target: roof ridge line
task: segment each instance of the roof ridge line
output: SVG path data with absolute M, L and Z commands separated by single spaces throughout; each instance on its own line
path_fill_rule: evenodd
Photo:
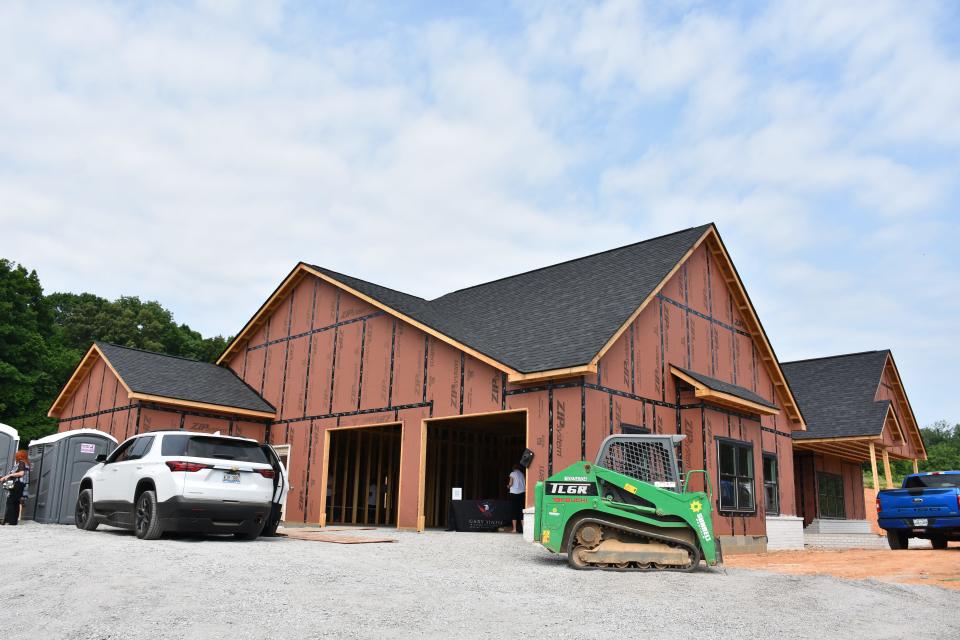
M 123 349 L 135 351 L 148 354 L 183 360 L 189 362 L 212 365 L 221 368 L 214 363 L 209 362 L 186 357 L 169 354 L 162 352 L 153 351 L 136 347 L 130 347 L 114 343 L 104 340 L 95 340 L 93 344 L 104 344 Z
M 878 353 L 889 353 L 891 349 L 877 349 L 873 350 L 869 350 L 844 354 L 839 354 L 809 358 L 780 362 L 781 365 L 786 365 L 805 362 L 809 362 L 819 360 L 823 360 L 843 358 Z
M 662 235 L 604 250 L 536 268 L 484 282 L 479 283 L 451 291 L 427 302 L 433 302 L 446 296 L 518 277 L 560 266 L 628 248 L 688 232 L 695 229 L 705 228 L 711 226 L 716 226 L 712 221 L 704 224 L 690 227 Z
M 392 292 L 415 298 L 423 302 L 430 302 L 430 301 L 419 296 L 396 289 L 368 280 L 337 271 L 328 267 L 306 262 L 301 263 L 305 265 L 340 276 L 351 278 L 367 284 L 382 288 Z

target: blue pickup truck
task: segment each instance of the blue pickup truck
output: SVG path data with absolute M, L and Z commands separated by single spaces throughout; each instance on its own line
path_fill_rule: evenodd
M 945 549 L 951 540 L 960 540 L 960 471 L 945 471 L 912 474 L 905 477 L 901 489 L 880 490 L 877 497 L 878 524 L 886 533 L 890 549 L 907 549 L 909 538 L 929 539 L 934 549 Z

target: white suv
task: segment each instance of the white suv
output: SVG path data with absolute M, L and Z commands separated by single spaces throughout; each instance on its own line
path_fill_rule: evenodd
M 249 539 L 256 538 L 265 527 L 277 528 L 273 514 L 280 511 L 273 501 L 286 497 L 286 472 L 271 448 L 250 439 L 181 431 L 164 431 L 141 434 L 130 438 L 88 471 L 81 480 L 76 507 L 76 527 L 91 531 L 101 523 L 134 530 L 139 539 L 158 539 L 166 531 L 183 531 L 209 533 L 231 533 L 238 537 Z

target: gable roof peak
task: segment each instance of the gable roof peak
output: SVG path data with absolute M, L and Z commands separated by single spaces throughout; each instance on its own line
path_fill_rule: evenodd
M 709 228 L 717 229 L 715 223 L 711 222 L 686 228 L 616 247 L 542 266 L 518 273 L 472 285 L 451 291 L 439 296 L 436 300 L 471 290 L 517 278 L 526 277 L 550 269 L 588 260 L 628 249 L 637 248 L 642 245 L 666 239 L 670 237 L 694 231 L 704 232 Z

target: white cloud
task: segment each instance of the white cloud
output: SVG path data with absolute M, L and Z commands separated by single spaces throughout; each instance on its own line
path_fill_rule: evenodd
M 956 312 L 958 264 L 945 242 L 957 229 L 960 87 L 957 52 L 939 36 L 946 4 L 783 2 L 748 17 L 704 3 L 521 3 L 509 28 L 495 28 L 506 20 L 384 18 L 384 9 L 362 4 L 319 16 L 310 5 L 242 1 L 167 5 L 4 3 L 0 15 L 0 254 L 39 269 L 47 288 L 155 298 L 174 309 L 177 318 L 206 332 L 234 332 L 296 262 L 304 259 L 425 296 L 716 219 L 782 357 L 897 345 L 901 369 L 908 363 L 930 420 L 947 414 L 936 381 L 960 356 L 949 325 Z

